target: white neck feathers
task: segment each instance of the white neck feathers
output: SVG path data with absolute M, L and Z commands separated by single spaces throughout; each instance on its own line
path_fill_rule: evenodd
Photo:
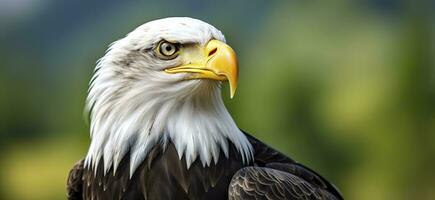
M 218 162 L 221 150 L 227 158 L 229 154 L 229 141 L 236 147 L 244 162 L 249 162 L 252 158 L 252 147 L 246 137 L 238 128 L 225 107 L 221 97 L 219 82 L 207 80 L 193 80 L 181 82 L 169 90 L 177 91 L 168 96 L 165 91 L 161 91 L 159 84 L 149 84 L 138 87 L 120 88 L 116 82 L 106 83 L 108 76 L 102 67 L 101 69 L 97 70 L 90 89 L 87 103 L 90 114 L 91 137 L 92 141 L 85 162 L 85 167 L 92 167 L 95 171 L 102 158 L 104 162 L 104 174 L 111 168 L 115 172 L 120 162 L 128 151 L 130 155 L 130 176 L 146 157 L 150 150 L 157 144 L 165 145 L 169 142 L 173 143 L 178 153 L 180 159 L 184 156 L 188 168 L 198 157 L 203 166 L 208 166 L 213 162 Z

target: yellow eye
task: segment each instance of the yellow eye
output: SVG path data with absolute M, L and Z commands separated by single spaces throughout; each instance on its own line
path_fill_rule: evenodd
M 161 55 L 166 57 L 166 59 L 170 59 L 175 58 L 179 50 L 179 44 L 167 42 L 168 41 L 163 41 L 159 44 L 158 49 L 158 53 Z

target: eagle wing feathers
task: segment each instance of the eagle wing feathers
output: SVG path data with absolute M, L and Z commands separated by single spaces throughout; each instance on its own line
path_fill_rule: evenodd
M 317 200 L 339 200 L 343 199 L 337 188 L 335 187 L 325 179 L 312 170 L 300 164 L 295 161 L 258 140 L 247 133 L 244 132 L 253 146 L 255 158 L 254 166 L 246 167 L 239 170 L 232 178 L 229 188 L 229 200 L 253 199 L 276 200 L 292 199 L 296 200 L 300 199 Z

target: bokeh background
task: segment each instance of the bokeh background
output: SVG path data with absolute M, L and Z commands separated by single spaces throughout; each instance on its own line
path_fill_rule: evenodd
M 226 103 L 239 126 L 266 142 L 319 172 L 337 185 L 348 200 L 382 200 L 435 199 L 435 12 L 435 3 L 427 1 L 384 0 L 280 1 L 276 0 L 222 1 L 128 1 L 106 0 L 87 1 L 29 0 L 0 0 L 0 199 L 15 200 L 65 199 L 65 181 L 70 167 L 85 155 L 89 143 L 88 128 L 83 117 L 83 110 L 87 86 L 97 59 L 101 57 L 110 43 L 147 21 L 168 16 L 188 16 L 205 20 L 223 31 L 229 44 L 238 52 L 241 69 L 239 88 L 234 100 L 229 100 L 227 87 L 223 92 Z

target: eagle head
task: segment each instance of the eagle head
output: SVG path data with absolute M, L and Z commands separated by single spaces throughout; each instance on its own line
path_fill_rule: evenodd
M 218 29 L 200 20 L 183 17 L 173 17 L 151 21 L 140 26 L 121 39 L 111 44 L 105 55 L 99 60 L 90 83 L 86 107 L 90 117 L 91 143 L 86 159 L 85 166 L 96 168 L 102 160 L 105 173 L 112 168 L 114 173 L 125 154 L 130 153 L 130 175 L 146 157 L 148 152 L 156 145 L 165 146 L 170 143 L 174 145 L 180 158 L 185 158 L 188 167 L 198 158 L 204 166 L 209 165 L 212 161 L 217 162 L 221 151 L 228 157 L 228 141 L 235 145 L 245 162 L 252 158 L 252 148 L 246 137 L 237 127 L 224 105 L 221 97 L 220 86 L 222 81 L 228 81 L 230 86 L 230 94 L 232 98 L 237 87 L 238 69 L 236 56 L 234 50 L 226 44 L 224 36 Z

